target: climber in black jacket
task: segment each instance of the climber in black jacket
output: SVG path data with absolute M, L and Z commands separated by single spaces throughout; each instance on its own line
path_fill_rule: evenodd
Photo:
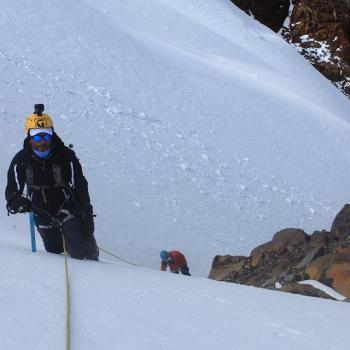
M 8 212 L 13 214 L 34 211 L 34 218 L 35 224 L 42 238 L 46 251 L 54 253 L 62 253 L 64 249 L 62 236 L 60 228 L 52 223 L 52 218 L 59 218 L 63 224 L 63 232 L 68 252 L 72 258 L 98 260 L 99 252 L 94 235 L 94 226 L 93 211 L 88 190 L 88 184 L 83 174 L 81 165 L 73 150 L 65 146 L 63 142 L 54 131 L 52 120 L 49 115 L 43 113 L 44 105 L 35 105 L 35 112 L 28 117 L 25 126 L 27 134 L 23 148 L 16 154 L 11 163 L 8 172 L 8 179 L 5 194 Z M 23 193 L 26 186 L 26 194 Z

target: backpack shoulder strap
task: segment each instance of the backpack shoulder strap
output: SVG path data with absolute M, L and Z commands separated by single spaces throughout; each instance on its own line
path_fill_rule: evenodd
M 32 166 L 30 165 L 26 165 L 25 168 L 25 173 L 26 183 L 28 187 L 31 187 L 34 183 L 34 171 Z
M 65 186 L 64 179 L 63 181 L 62 167 L 60 164 L 56 163 L 55 163 L 51 165 L 52 169 L 52 172 L 54 181 L 56 186 Z
M 51 166 L 54 183 L 53 187 L 58 187 L 58 186 L 62 187 L 66 186 L 64 182 L 62 171 L 62 167 L 59 163 L 55 163 L 51 165 Z M 46 186 L 34 185 L 34 170 L 32 166 L 30 165 L 26 165 L 25 168 L 25 175 L 26 183 L 29 188 L 39 189 L 43 187 L 47 188 L 49 186 Z

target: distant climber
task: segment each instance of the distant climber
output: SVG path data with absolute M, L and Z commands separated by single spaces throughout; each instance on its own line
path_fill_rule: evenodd
M 72 258 L 98 260 L 99 252 L 94 235 L 94 229 L 93 208 L 91 204 L 88 189 L 88 184 L 83 174 L 81 165 L 73 150 L 65 146 L 63 142 L 54 131 L 52 120 L 48 114 L 44 113 L 44 105 L 38 103 L 35 107 L 35 112 L 28 117 L 25 124 L 26 136 L 23 147 L 14 157 L 9 168 L 7 178 L 7 186 L 5 192 L 8 212 L 12 214 L 34 211 L 34 221 L 43 241 L 46 251 L 53 253 L 62 253 L 64 249 L 60 226 L 53 224 L 52 218 L 58 218 L 62 224 L 64 236 L 68 252 Z M 26 185 L 26 195 L 22 194 Z
M 191 276 L 187 262 L 185 257 L 181 252 L 174 250 L 167 252 L 169 251 L 162 250 L 160 253 L 161 261 L 161 271 L 166 271 L 166 270 L 169 265 L 170 271 L 170 272 L 178 274 L 179 274 L 180 271 L 183 275 Z

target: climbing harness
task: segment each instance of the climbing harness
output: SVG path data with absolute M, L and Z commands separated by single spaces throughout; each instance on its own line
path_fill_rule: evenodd
M 71 188 L 63 182 L 64 181 L 61 164 L 55 163 L 48 167 L 51 168 L 52 176 L 54 184 L 50 185 L 36 185 L 34 179 L 34 170 L 33 166 L 29 165 L 26 166 L 25 171 L 26 183 L 28 191 L 32 194 L 33 191 L 40 191 L 43 199 L 44 203 L 47 203 L 47 198 L 46 193 L 48 189 L 55 188 L 61 188 L 67 201 L 71 192 Z

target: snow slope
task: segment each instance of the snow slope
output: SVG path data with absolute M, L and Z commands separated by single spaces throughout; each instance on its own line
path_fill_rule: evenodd
M 349 304 L 307 297 L 208 280 L 204 278 L 180 276 L 144 268 L 134 267 L 115 261 L 104 255 L 100 263 L 69 259 L 71 298 L 71 350 L 121 350 L 138 349 L 151 350 L 156 349 L 169 350 L 216 349 L 253 350 L 258 348 L 264 350 L 293 350 L 297 348 L 312 350 L 328 349 L 337 350 L 346 349 L 350 344 L 347 327 Z M 11 228 L 1 223 L 0 232 L 0 304 L 1 310 L 0 349 L 57 350 L 65 348 L 65 312 L 64 257 L 46 253 L 41 250 L 33 255 L 26 245 L 25 236 L 18 228 Z
M 22 144 L 24 120 L 36 103 L 44 103 L 54 120 L 56 132 L 68 143 L 73 143 L 84 167 L 96 212 L 96 236 L 101 246 L 138 265 L 132 267 L 103 254 L 99 263 L 69 259 L 72 311 L 71 318 L 72 350 L 135 349 L 233 349 L 237 350 L 322 349 L 340 350 L 349 347 L 346 312 L 350 304 L 299 296 L 207 280 L 202 277 L 185 277 L 158 272 L 159 250 L 176 248 L 185 252 L 193 275 L 206 276 L 214 254 L 245 254 L 256 245 L 270 238 L 276 230 L 289 226 L 303 227 L 307 230 L 329 227 L 333 215 L 347 199 L 349 159 L 349 101 L 276 35 L 241 12 L 227 0 L 149 0 L 74 0 L 2 0 L 0 16 L 0 132 L 3 142 L 0 152 L 0 188 L 5 190 L 7 165 Z M 8 216 L 3 210 L 0 214 L 0 349 L 56 350 L 65 347 L 65 298 L 63 257 L 45 253 L 39 240 L 37 254 L 30 253 L 27 215 Z
M 72 143 L 84 166 L 97 216 L 96 236 L 102 245 L 141 265 L 158 268 L 158 250 L 177 248 L 185 253 L 195 274 L 206 276 L 215 254 L 246 254 L 257 244 L 267 240 L 278 230 L 290 226 L 303 228 L 309 232 L 315 229 L 328 228 L 334 215 L 347 200 L 350 185 L 349 168 L 349 101 L 276 35 L 240 11 L 227 0 L 175 1 L 58 0 L 42 1 L 3 0 L 0 16 L 0 29 L 3 34 L 0 46 L 0 132 L 7 145 L 0 150 L 1 172 L 5 173 L 12 157 L 22 144 L 24 119 L 32 110 L 34 103 L 45 102 L 47 112 L 53 116 L 56 130 L 66 143 Z M 17 223 L 18 218 L 6 218 L 3 211 L 1 220 Z M 5 176 L 1 176 L 1 189 L 6 185 Z

